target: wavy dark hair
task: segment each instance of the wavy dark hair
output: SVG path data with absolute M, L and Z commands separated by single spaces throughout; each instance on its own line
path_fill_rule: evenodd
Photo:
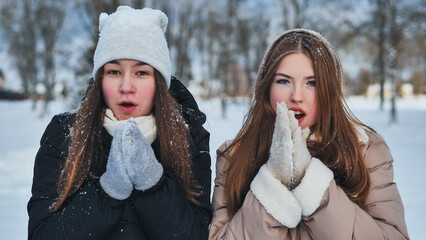
M 284 57 L 293 53 L 302 53 L 311 59 L 315 74 L 317 99 L 319 107 L 319 122 L 311 127 L 311 133 L 315 135 L 316 141 L 308 141 L 308 148 L 312 155 L 318 158 L 333 171 L 336 182 L 345 192 L 352 201 L 363 207 L 370 185 L 369 175 L 361 153 L 360 144 L 356 133 L 355 126 L 359 126 L 374 133 L 374 130 L 360 122 L 352 113 L 346 105 L 341 87 L 342 81 L 342 69 L 339 58 L 334 50 L 326 40 L 317 34 L 304 30 L 294 30 L 285 33 L 275 40 L 266 54 L 260 67 L 254 91 L 254 100 L 241 129 L 236 137 L 225 151 L 219 154 L 226 154 L 227 160 L 226 167 L 228 172 L 225 193 L 228 203 L 228 212 L 232 217 L 242 205 L 250 184 L 262 165 L 266 163 L 269 157 L 269 151 L 271 144 L 276 114 L 270 103 L 270 89 L 279 64 Z
M 98 72 L 95 79 L 90 83 L 85 97 L 76 113 L 76 118 L 71 130 L 70 139 L 69 151 L 65 165 L 61 174 L 57 185 L 58 197 L 55 203 L 49 208 L 53 211 L 58 210 L 66 200 L 76 192 L 81 186 L 87 177 L 94 177 L 90 172 L 91 164 L 103 164 L 99 162 L 107 159 L 108 153 L 102 148 L 103 144 L 102 136 L 103 122 L 105 111 L 107 107 L 102 92 L 102 79 L 104 70 L 102 66 Z M 189 131 L 183 118 L 181 106 L 176 102 L 168 90 L 162 75 L 156 70 L 154 70 L 155 83 L 156 87 L 154 96 L 153 113 L 157 127 L 157 136 L 161 150 L 159 160 L 165 169 L 173 173 L 186 195 L 187 199 L 194 203 L 197 203 L 195 197 L 201 195 L 194 190 L 200 188 L 193 180 L 191 169 L 190 138 Z

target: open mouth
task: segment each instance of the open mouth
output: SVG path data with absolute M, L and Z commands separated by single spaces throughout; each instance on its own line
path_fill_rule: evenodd
M 294 111 L 294 115 L 297 120 L 298 118 L 298 120 L 303 118 L 305 115 L 303 112 L 299 111 Z
M 128 114 L 132 113 L 136 109 L 137 105 L 131 102 L 123 102 L 119 104 L 120 108 L 121 111 Z
M 129 108 L 135 106 L 133 103 L 128 102 L 124 102 L 119 105 L 125 108 Z

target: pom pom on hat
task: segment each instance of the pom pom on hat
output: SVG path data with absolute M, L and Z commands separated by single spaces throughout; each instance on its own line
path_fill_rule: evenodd
M 93 59 L 93 69 L 92 76 L 94 79 L 98 71 L 103 65 L 113 60 L 124 59 L 128 59 L 137 60 L 148 64 L 160 72 L 166 83 L 167 87 L 170 87 L 171 71 L 171 64 L 168 46 L 164 34 L 166 31 L 168 20 L 167 16 L 161 11 L 148 8 L 138 9 L 134 9 L 128 6 L 119 6 L 115 12 L 109 15 L 105 13 L 101 13 L 99 17 L 99 39 Z

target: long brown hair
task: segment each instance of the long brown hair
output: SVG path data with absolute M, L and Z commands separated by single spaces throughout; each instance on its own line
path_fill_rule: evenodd
M 74 194 L 88 177 L 92 177 L 90 171 L 91 164 L 103 164 L 97 161 L 107 160 L 107 154 L 103 148 L 103 140 L 101 134 L 103 127 L 103 119 L 105 115 L 106 105 L 102 92 L 102 85 L 103 67 L 99 69 L 94 81 L 90 83 L 85 97 L 76 113 L 76 118 L 71 130 L 70 139 L 69 151 L 65 165 L 61 174 L 57 185 L 58 197 L 55 203 L 51 207 L 52 212 L 58 210 L 68 197 Z M 161 151 L 159 160 L 165 169 L 172 172 L 185 192 L 187 199 L 194 203 L 197 203 L 195 197 L 201 195 L 193 189 L 200 188 L 193 180 L 191 169 L 190 138 L 190 134 L 183 118 L 181 106 L 176 102 L 168 90 L 161 74 L 156 70 L 154 70 L 155 83 L 156 87 L 154 96 L 153 113 L 157 127 L 157 135 Z
M 359 126 L 369 131 L 375 131 L 359 121 L 348 108 L 344 99 L 341 86 L 342 82 L 342 68 L 337 54 L 328 42 L 318 34 L 307 30 L 293 30 L 285 33 L 275 40 L 267 52 L 260 67 L 254 91 L 254 99 L 250 109 L 241 129 L 236 137 L 225 151 L 218 154 L 226 154 L 228 159 L 226 167 L 228 172 L 227 176 L 225 193 L 228 203 L 228 212 L 232 217 L 241 206 L 251 182 L 260 168 L 268 160 L 276 115 L 270 103 L 270 90 L 278 65 L 284 57 L 292 53 L 301 52 L 311 59 L 315 72 L 317 100 L 319 107 L 319 122 L 310 128 L 316 140 L 307 142 L 311 155 L 318 158 L 333 171 L 336 182 L 345 192 L 352 201 L 362 207 L 367 196 L 370 185 L 369 175 L 361 154 L 360 144 L 354 126 Z

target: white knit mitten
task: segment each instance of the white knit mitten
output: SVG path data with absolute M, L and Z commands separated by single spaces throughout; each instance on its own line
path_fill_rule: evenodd
M 311 160 L 311 156 L 308 150 L 306 141 L 309 135 L 309 128 L 302 129 L 298 126 L 298 122 L 294 116 L 294 112 L 288 110 L 284 102 L 277 104 L 277 114 L 270 152 L 270 156 L 267 164 L 269 169 L 277 179 L 278 179 L 291 190 L 298 186 Z

